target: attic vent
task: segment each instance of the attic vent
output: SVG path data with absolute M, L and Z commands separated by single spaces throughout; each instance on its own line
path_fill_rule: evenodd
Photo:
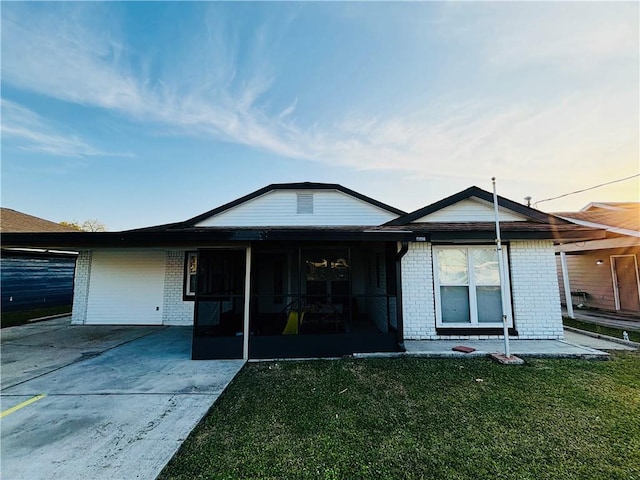
M 297 193 L 297 214 L 313 214 L 313 193 Z

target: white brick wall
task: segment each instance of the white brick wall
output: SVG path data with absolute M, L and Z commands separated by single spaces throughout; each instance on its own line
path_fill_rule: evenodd
M 409 339 L 428 339 L 436 336 L 435 325 L 435 313 L 431 243 L 409 243 L 409 248 L 402 260 L 402 291 L 404 330 L 404 338 Z
M 185 251 L 181 250 L 170 250 L 166 252 L 166 258 L 162 323 L 165 325 L 193 325 L 194 309 L 194 301 L 183 301 L 183 289 L 185 261 Z
M 515 241 L 510 243 L 511 276 L 514 318 L 520 339 L 563 339 L 563 333 L 560 300 L 554 249 L 552 241 Z
M 515 325 L 520 339 L 562 339 L 563 335 L 559 293 L 557 280 L 554 250 L 552 241 L 520 241 L 510 242 L 509 253 L 513 311 Z M 480 339 L 497 338 L 484 335 L 456 336 L 440 336 L 436 334 L 434 286 L 432 263 L 432 245 L 425 243 L 409 243 L 409 249 L 402 261 L 402 278 L 404 321 L 404 339 Z
M 74 287 L 72 313 L 72 324 L 84 324 L 86 320 L 88 300 L 92 255 L 90 251 L 81 251 L 77 257 L 74 281 Z

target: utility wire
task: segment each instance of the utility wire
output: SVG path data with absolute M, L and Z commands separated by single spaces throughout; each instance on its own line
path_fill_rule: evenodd
M 535 209 L 539 203 L 545 202 L 565 197 L 571 195 L 588 191 L 593 189 L 612 184 L 620 182 L 634 178 L 640 176 L 640 172 L 638 174 L 604 183 L 587 188 L 575 191 L 554 197 L 548 198 L 538 201 L 533 204 Z

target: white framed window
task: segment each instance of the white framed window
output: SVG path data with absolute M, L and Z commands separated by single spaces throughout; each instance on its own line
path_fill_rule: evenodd
M 436 306 L 436 326 L 443 328 L 493 328 L 502 326 L 502 308 L 498 258 L 496 248 L 492 246 L 433 246 L 434 279 Z M 513 324 L 510 302 L 511 295 L 509 285 L 507 251 L 503 248 L 503 256 L 505 268 L 505 290 L 507 297 L 507 316 L 508 324 L 511 328 Z
M 184 288 L 184 296 L 194 298 L 196 293 L 197 283 L 198 259 L 197 252 L 187 252 L 185 256 L 185 265 Z

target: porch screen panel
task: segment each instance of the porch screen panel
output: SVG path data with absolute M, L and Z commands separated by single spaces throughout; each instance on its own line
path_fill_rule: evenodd
M 244 251 L 228 251 L 220 252 L 209 251 L 200 253 L 198 269 L 198 277 L 196 311 L 196 333 L 200 335 L 223 336 L 239 336 L 243 335 L 244 297 L 245 257 Z

